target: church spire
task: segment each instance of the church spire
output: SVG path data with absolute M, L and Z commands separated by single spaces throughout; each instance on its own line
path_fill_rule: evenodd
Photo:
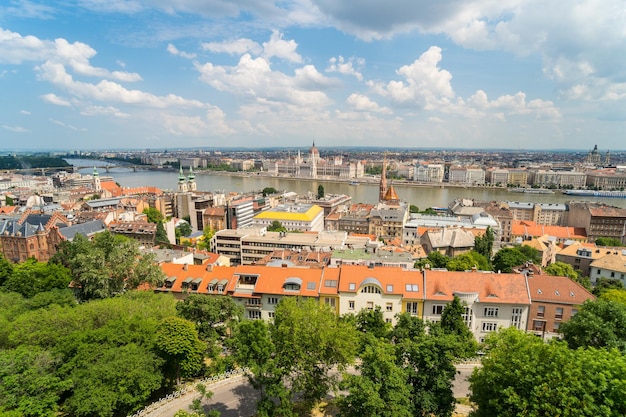
M 387 191 L 386 170 L 387 162 L 386 155 L 386 151 L 384 154 L 383 164 L 382 166 L 381 177 L 379 187 L 379 201 L 381 202 L 385 200 L 385 198 Z

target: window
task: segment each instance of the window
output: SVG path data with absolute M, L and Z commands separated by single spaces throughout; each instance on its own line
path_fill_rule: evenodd
M 350 310 L 354 310 L 355 308 L 355 301 L 349 301 L 348 306 L 348 307 Z
M 386 287 L 386 292 L 391 293 L 389 292 L 393 292 L 393 285 L 391 284 L 387 284 Z
M 316 288 L 316 283 L 314 282 L 307 282 L 307 290 L 315 290 Z
M 537 311 L 537 317 L 541 318 L 545 317 L 545 306 L 538 306 Z
M 361 293 L 368 293 L 377 294 L 381 294 L 381 291 L 379 287 L 372 285 L 366 285 L 361 289 Z
M 333 288 L 337 287 L 337 280 L 325 280 L 324 282 L 324 286 Z
M 273 319 L 275 316 L 275 312 L 268 312 L 268 317 Z
M 512 310 L 511 322 L 511 326 L 516 328 L 519 329 L 521 328 L 521 324 L 522 318 L 523 308 L 518 307 L 514 307 Z
M 373 302 L 369 301 L 368 300 L 366 307 L 369 310 L 373 310 L 374 307 Z
M 393 304 L 391 303 L 386 303 L 386 311 L 388 312 L 392 312 L 393 310 Z
M 291 283 L 287 283 L 284 285 L 284 289 L 287 291 L 300 291 L 300 285 Z
M 392 319 L 390 318 L 386 318 L 385 321 L 387 323 L 391 323 L 392 321 Z
M 272 305 L 276 305 L 279 302 L 277 297 L 268 297 L 268 304 Z
M 407 302 L 406 305 L 406 312 L 410 313 L 410 315 L 415 316 L 419 315 L 418 314 L 418 303 L 416 302 Z
M 578 310 L 576 309 L 572 309 L 571 312 L 571 317 L 574 317 L 578 312 Z
M 336 306 L 336 299 L 334 298 L 329 297 L 325 297 L 324 300 L 325 304 L 333 308 L 337 307 Z
M 554 333 L 558 333 L 559 331 L 560 326 L 560 322 L 555 322 L 553 325 L 553 331 Z
M 445 307 L 445 305 L 433 305 L 432 312 L 433 315 L 441 315 Z
M 405 290 L 408 292 L 418 292 L 418 284 L 406 284 L 405 286 Z
M 471 330 L 472 326 L 473 313 L 470 307 L 464 307 L 464 312 L 462 315 L 464 322 Z
M 498 317 L 499 308 L 497 307 L 485 307 L 484 310 L 484 316 L 487 317 Z
M 350 291 L 354 291 L 356 288 L 356 284 L 354 283 L 349 283 L 349 289 Z
M 261 319 L 261 311 L 257 310 L 248 310 L 248 318 L 251 319 Z
M 487 332 L 496 331 L 497 329 L 497 323 L 491 322 L 483 322 L 482 325 L 482 330 L 483 332 Z
M 543 320 L 533 320 L 533 331 L 545 331 L 545 326 L 546 322 Z
M 563 309 L 562 307 L 558 307 L 556 308 L 555 319 L 562 319 L 563 317 Z

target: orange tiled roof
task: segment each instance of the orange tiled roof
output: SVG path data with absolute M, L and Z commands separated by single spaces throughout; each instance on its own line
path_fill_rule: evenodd
M 107 191 L 114 197 L 118 197 L 122 195 L 122 188 L 117 185 L 114 181 L 101 181 L 101 188 Z
M 0 208 L 0 214 L 10 214 L 16 211 L 17 207 L 18 206 L 3 206 L 1 207 Z
M 528 278 L 528 284 L 531 298 L 533 302 L 550 302 L 562 304 L 569 304 L 578 305 L 583 304 L 587 299 L 596 299 L 592 294 L 579 284 L 567 277 L 553 276 L 543 274 L 541 275 L 533 275 Z
M 340 276 L 338 291 L 343 292 L 356 293 L 364 284 L 371 283 L 381 287 L 383 294 L 394 294 L 401 295 L 406 298 L 412 298 L 423 299 L 423 290 L 422 285 L 423 281 L 421 271 L 413 270 L 405 270 L 399 267 L 370 268 L 363 265 L 341 265 Z M 407 284 L 411 286 L 411 291 L 407 290 Z
M 451 301 L 456 293 L 476 293 L 481 303 L 494 303 L 529 304 L 530 301 L 524 275 L 520 274 L 502 274 L 471 272 L 441 271 L 425 270 L 426 299 L 430 300 Z
M 254 289 L 254 293 L 266 294 L 289 295 L 295 295 L 317 297 L 319 292 L 320 283 L 322 275 L 322 270 L 318 269 L 298 268 L 282 268 L 262 266 L 243 265 L 237 267 L 233 275 L 241 275 L 245 274 L 258 275 L 257 281 Z M 288 291 L 283 288 L 288 279 L 297 279 L 301 280 L 301 287 L 300 292 Z M 237 277 L 230 282 L 228 289 L 236 298 L 240 294 L 236 291 Z
M 546 235 L 553 236 L 560 239 L 585 240 L 587 236 L 584 228 L 580 227 L 558 226 L 539 225 L 532 221 L 524 221 L 514 220 L 511 225 L 511 236 L 527 236 L 540 237 Z

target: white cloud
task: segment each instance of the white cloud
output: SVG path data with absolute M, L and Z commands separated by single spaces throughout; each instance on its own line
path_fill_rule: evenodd
M 269 60 L 273 57 L 277 57 L 291 62 L 298 63 L 302 63 L 302 57 L 296 52 L 297 44 L 294 40 L 284 40 L 281 32 L 273 31 L 269 41 L 263 43 L 263 51 L 262 55 Z
M 37 67 L 36 68 L 40 79 L 48 81 L 72 94 L 77 97 L 93 99 L 101 101 L 141 105 L 158 108 L 164 108 L 174 106 L 197 108 L 205 107 L 203 103 L 196 100 L 188 100 L 176 95 L 171 94 L 164 96 L 158 96 L 139 90 L 129 90 L 117 83 L 106 80 L 103 80 L 96 84 L 87 83 L 74 80 L 72 76 L 66 72 L 65 67 L 61 64 L 48 61 Z
M 26 110 L 20 110 L 20 112 L 19 113 L 23 115 L 31 115 L 31 112 Z
M 11 132 L 18 133 L 30 133 L 30 130 L 27 129 L 21 126 L 11 126 L 4 124 L 3 123 L 2 128 Z
M 51 118 L 50 117 L 49 121 L 57 125 L 70 130 L 75 131 L 86 131 L 86 129 L 82 128 L 78 128 L 70 124 Z
M 365 60 L 361 58 L 351 58 L 346 61 L 343 56 L 336 57 L 338 58 L 332 57 L 329 61 L 329 65 L 325 72 L 337 72 L 346 75 L 353 75 L 360 81 L 364 80 L 362 74 L 354 68 L 354 63 L 359 67 L 363 67 L 365 63 Z
M 270 63 L 262 57 L 252 58 L 249 54 L 245 54 L 240 59 L 237 65 L 233 67 L 215 65 L 211 63 L 196 64 L 196 68 L 200 74 L 200 79 L 220 91 L 226 91 L 254 99 L 262 99 L 299 105 L 300 106 L 323 107 L 330 104 L 330 100 L 323 91 L 311 91 L 307 88 L 301 88 L 303 83 L 312 81 L 319 86 L 326 82 L 326 78 L 312 68 L 305 68 L 296 73 L 295 78 L 278 71 L 272 71 Z
M 80 112 L 81 115 L 88 116 L 109 115 L 114 116 L 120 118 L 126 118 L 130 117 L 130 115 L 121 111 L 117 108 L 110 106 L 103 107 L 105 106 L 86 105 Z
M 262 52 L 262 48 L 258 43 L 251 40 L 242 38 L 230 41 L 202 43 L 201 47 L 204 50 L 216 53 L 226 53 L 232 55 L 242 55 L 248 53 L 254 55 L 258 55 Z
M 48 103 L 60 106 L 69 107 L 71 106 L 71 103 L 67 100 L 63 99 L 52 93 L 42 95 L 41 98 Z
M 178 50 L 174 45 L 170 43 L 167 47 L 167 51 L 171 54 L 176 56 L 180 56 L 184 58 L 190 59 L 194 59 L 197 55 L 194 53 L 189 53 Z
M 387 114 L 391 114 L 391 110 L 386 107 L 382 107 L 364 95 L 353 93 L 347 98 L 346 102 L 354 109 L 358 111 L 373 112 Z

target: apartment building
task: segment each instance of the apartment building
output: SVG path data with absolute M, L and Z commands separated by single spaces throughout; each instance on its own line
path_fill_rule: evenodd
M 593 261 L 590 266 L 590 278 L 592 283 L 595 284 L 599 278 L 604 277 L 619 280 L 626 287 L 626 250 L 617 248 L 612 250 L 605 248 L 601 250 L 605 255 Z
M 568 226 L 572 226 L 585 228 L 589 240 L 594 241 L 599 237 L 605 237 L 616 238 L 626 245 L 626 209 L 614 207 L 599 203 L 585 202 L 573 202 L 569 204 Z
M 258 227 L 269 227 L 273 222 L 278 221 L 289 231 L 312 232 L 318 232 L 324 230 L 324 210 L 319 206 L 311 204 L 283 204 L 266 210 L 254 216 L 252 222 L 253 226 Z
M 437 183 L 443 182 L 445 171 L 443 164 L 417 164 L 417 166 L 415 167 L 413 179 L 418 182 Z

